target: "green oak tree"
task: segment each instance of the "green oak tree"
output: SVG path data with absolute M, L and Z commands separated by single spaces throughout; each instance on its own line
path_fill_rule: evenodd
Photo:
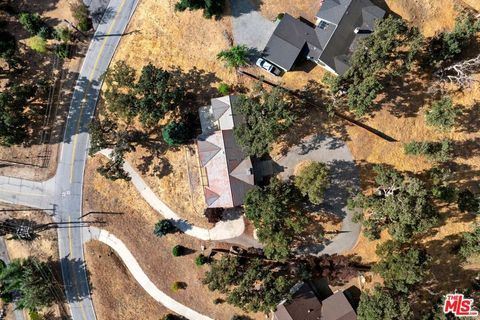
M 233 109 L 243 117 L 245 121 L 234 127 L 234 134 L 237 142 L 247 154 L 252 155 L 261 156 L 271 151 L 271 146 L 278 138 L 293 122 L 295 118 L 295 114 L 293 110 L 294 103 L 285 91 L 276 88 L 269 92 L 257 86 L 254 95 L 249 97 L 242 95 L 233 101 Z
M 371 195 L 366 195 L 359 193 L 353 198 L 349 200 L 349 207 L 363 209 L 363 212 L 358 210 L 354 217 L 355 221 L 362 222 L 364 229 L 364 233 L 368 239 L 378 239 L 382 230 L 387 229 L 394 240 L 405 242 L 415 235 L 426 231 L 436 223 L 438 218 L 438 213 L 432 204 L 431 194 L 424 183 L 418 179 L 413 177 L 404 177 L 394 170 L 390 170 L 380 166 L 375 166 L 374 170 L 376 177 L 375 181 L 379 195 L 375 194 Z
M 245 215 L 254 225 L 257 230 L 258 239 L 264 244 L 264 250 L 267 257 L 275 260 L 284 261 L 289 257 L 292 243 L 299 234 L 303 232 L 308 220 L 304 211 L 299 209 L 298 196 L 293 187 L 289 184 L 274 178 L 264 187 L 257 187 L 249 191 L 245 198 L 244 205 Z

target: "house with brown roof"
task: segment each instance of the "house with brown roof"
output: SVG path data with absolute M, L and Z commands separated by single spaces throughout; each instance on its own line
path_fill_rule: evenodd
M 299 283 L 292 288 L 292 299 L 283 301 L 278 305 L 272 317 L 272 320 L 356 320 L 357 317 L 354 309 L 343 291 L 332 292 L 328 286 L 327 282 L 323 281 L 321 293 L 318 288 L 314 288 L 310 283 Z
M 200 166 L 202 173 L 202 181 L 206 203 L 209 208 L 230 208 L 242 205 L 246 193 L 254 187 L 254 178 L 252 162 L 249 156 L 245 155 L 240 146 L 236 143 L 233 131 L 235 125 L 241 123 L 242 118 L 233 112 L 232 106 L 235 96 L 227 96 L 211 99 L 211 105 L 199 108 L 199 113 L 202 130 L 202 134 L 197 139 L 197 146 Z

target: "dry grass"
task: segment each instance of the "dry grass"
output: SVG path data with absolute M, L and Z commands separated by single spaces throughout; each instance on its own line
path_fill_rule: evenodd
M 147 172 L 143 176 L 145 180 L 155 193 L 173 210 L 180 216 L 185 219 L 198 226 L 209 228 L 214 227 L 205 218 L 203 214 L 206 205 L 204 200 L 203 189 L 201 183 L 197 151 L 195 144 L 177 149 L 169 149 L 159 158 L 152 159 L 152 164 Z M 149 150 L 139 147 L 135 153 L 127 155 L 133 166 L 140 167 L 143 161 L 142 158 L 149 156 Z M 166 160 L 165 174 L 159 177 L 153 172 L 153 168 Z
M 179 12 L 174 12 L 174 5 L 177 0 L 156 1 L 149 0 L 140 2 L 126 32 L 130 35 L 123 37 L 115 55 L 114 61 L 123 60 L 138 70 L 150 62 L 159 67 L 179 66 L 185 71 L 195 68 L 214 73 L 216 77 L 227 83 L 236 83 L 236 74 L 231 70 L 227 69 L 217 60 L 216 56 L 220 51 L 229 47 L 230 22 L 228 18 L 224 18 L 219 21 L 202 18 L 202 10 Z
M 400 0 L 386 0 L 389 9 L 414 25 L 419 27 L 420 31 L 426 36 L 429 37 L 434 35 L 439 32 L 452 29 L 455 23 L 455 18 L 457 13 L 454 6 L 454 0 L 426 0 L 422 1 Z
M 173 298 L 201 313 L 217 319 L 230 319 L 233 314 L 243 314 L 243 312 L 226 304 L 215 305 L 211 302 L 216 298 L 221 297 L 219 293 L 211 293 L 200 283 L 208 266 L 200 267 L 195 266 L 194 259 L 200 252 L 201 245 L 206 246 L 207 250 L 213 247 L 226 247 L 221 244 L 198 240 L 183 234 L 175 234 L 159 239 L 153 235 L 154 224 L 162 217 L 146 204 L 130 183 L 121 181 L 111 182 L 98 175 L 95 169 L 100 163 L 99 157 L 95 157 L 88 162 L 84 181 L 91 181 L 85 185 L 84 196 L 84 211 L 122 212 L 122 215 L 106 215 L 98 217 L 106 220 L 107 224 L 103 227 L 114 234 L 123 241 L 138 261 L 143 270 L 160 289 Z M 196 253 L 174 258 L 170 252 L 175 244 L 180 244 L 197 252 Z M 94 291 L 94 295 L 97 294 L 98 303 L 111 301 L 106 292 L 100 291 L 98 286 Z M 179 281 L 187 283 L 187 289 L 173 292 L 170 288 L 173 281 Z M 254 319 L 262 319 L 264 315 L 254 314 L 250 316 Z M 93 277 L 103 277 L 106 275 L 100 274 Z M 103 269 L 110 275 L 109 268 Z M 89 269 L 93 274 L 97 269 Z M 111 284 L 115 287 L 119 284 Z
M 90 273 L 90 278 L 92 285 L 92 297 L 95 308 L 96 315 L 99 320 L 115 319 L 134 320 L 138 319 L 140 314 L 142 319 L 149 320 L 157 320 L 165 314 L 170 313 L 167 309 L 158 303 L 145 292 L 132 276 L 121 260 L 107 245 L 95 241 L 86 244 L 85 249 L 85 255 Z
M 255 0 L 253 1 L 259 3 L 262 15 L 271 20 L 275 20 L 279 13 L 288 13 L 293 16 L 297 17 L 301 16 L 313 22 L 314 22 L 315 16 L 319 9 L 321 1 L 317 0 L 304 0 L 300 1 L 296 0 Z

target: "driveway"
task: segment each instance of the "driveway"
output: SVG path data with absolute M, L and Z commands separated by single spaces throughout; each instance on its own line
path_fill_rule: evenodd
M 255 52 L 254 57 L 259 56 L 260 52 L 264 49 L 276 26 L 276 24 L 262 16 L 259 11 L 258 5 L 254 5 L 250 0 L 231 0 L 231 4 L 233 27 L 233 37 L 236 44 L 243 44 L 250 48 Z
M 311 245 L 301 250 L 302 253 L 323 254 L 330 254 L 341 253 L 352 249 L 356 244 L 361 228 L 360 224 L 354 223 L 352 220 L 353 212 L 347 209 L 347 203 L 351 190 L 359 190 L 359 173 L 349 149 L 343 141 L 334 138 L 322 136 L 311 136 L 303 140 L 300 144 L 293 147 L 288 151 L 287 155 L 279 159 L 274 159 L 278 164 L 283 167 L 283 171 L 279 174 L 281 178 L 286 179 L 293 175 L 296 165 L 305 160 L 310 160 L 328 164 L 330 168 L 330 185 L 325 192 L 324 201 L 322 206 L 324 210 L 332 213 L 342 219 L 342 228 L 340 233 L 327 243 L 321 244 Z

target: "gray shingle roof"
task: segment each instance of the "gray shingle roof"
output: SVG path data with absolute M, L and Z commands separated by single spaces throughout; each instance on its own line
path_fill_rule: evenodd
M 373 30 L 376 20 L 383 18 L 385 11 L 368 0 L 324 0 L 316 17 L 326 21 L 315 28 L 286 13 L 278 25 L 264 50 L 264 55 L 267 60 L 287 71 L 291 70 L 293 66 L 299 57 L 308 57 L 312 60 L 320 60 L 338 74 L 343 74 L 349 67 L 348 61 L 351 54 L 365 34 L 355 34 L 356 27 Z

